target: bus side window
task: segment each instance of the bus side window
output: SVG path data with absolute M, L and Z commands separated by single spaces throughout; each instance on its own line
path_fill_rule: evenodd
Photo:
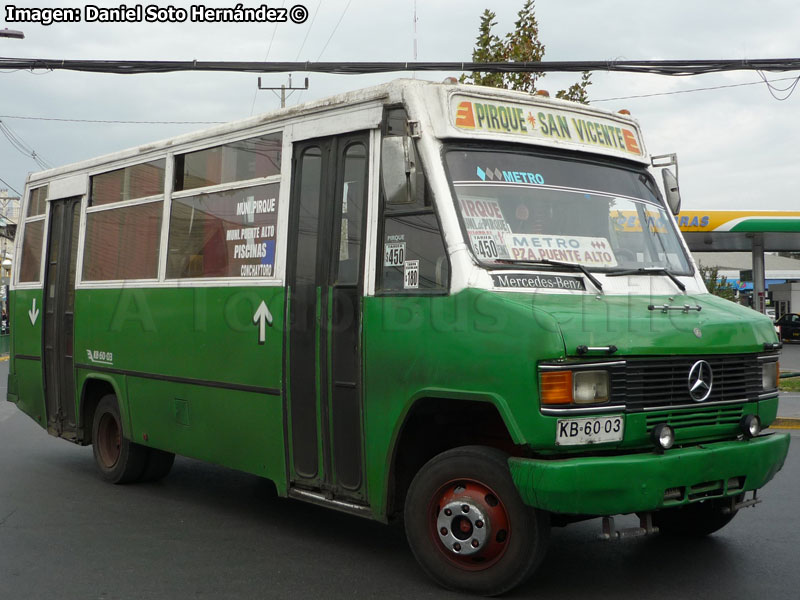
M 419 161 L 414 139 L 406 137 L 404 141 L 409 149 L 406 156 L 402 151 L 382 152 L 382 173 L 383 185 L 389 180 L 396 182 L 408 178 L 409 156 L 416 173 L 413 185 L 416 190 L 413 194 L 400 194 L 401 201 L 395 202 L 387 198 L 385 186 L 381 185 L 381 228 L 377 288 L 379 292 L 397 293 L 446 292 L 449 287 L 449 262 L 440 227 L 433 205 L 431 192 L 427 184 Z M 384 136 L 398 139 L 407 134 L 405 125 L 407 118 L 402 108 L 388 109 L 384 127 Z M 403 146 L 392 144 L 396 150 Z
M 39 282 L 42 255 L 43 249 L 46 202 L 48 191 L 48 185 L 30 191 L 23 233 L 21 249 L 21 262 L 18 277 L 18 282 L 23 283 Z
M 423 213 L 391 215 L 385 213 L 383 223 L 382 265 L 378 291 L 389 292 L 425 290 L 432 291 L 447 291 L 449 283 L 449 265 L 437 218 L 432 209 Z

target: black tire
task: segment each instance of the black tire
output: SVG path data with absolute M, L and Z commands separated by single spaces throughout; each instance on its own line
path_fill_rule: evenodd
M 168 475 L 173 465 L 175 458 L 175 454 L 153 448 L 148 448 L 147 451 L 146 465 L 140 479 L 142 481 L 157 481 L 162 479 Z
M 724 527 L 734 518 L 738 511 L 723 512 L 723 508 L 730 507 L 730 500 L 708 500 L 700 503 L 690 504 L 677 508 L 661 510 L 653 514 L 653 524 L 659 527 L 661 533 L 671 536 L 694 537 L 704 537 L 712 534 Z
M 447 451 L 431 459 L 414 477 L 406 497 L 404 513 L 406 536 L 414 556 L 429 576 L 446 588 L 489 596 L 499 595 L 518 585 L 532 573 L 545 555 L 550 530 L 548 514 L 524 505 L 510 475 L 506 454 L 495 449 L 479 446 L 466 446 Z
M 144 471 L 147 457 L 147 448 L 134 443 L 124 437 L 119 408 L 116 396 L 112 394 L 108 394 L 101 399 L 95 412 L 92 432 L 93 452 L 97 468 L 102 478 L 114 484 L 122 484 L 137 481 Z

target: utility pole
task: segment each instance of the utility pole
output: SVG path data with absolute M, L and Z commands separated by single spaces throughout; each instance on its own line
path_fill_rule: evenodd
M 292 87 L 292 77 L 290 74 L 287 79 L 289 79 L 288 86 L 282 85 L 279 87 L 262 87 L 261 82 L 261 77 L 258 78 L 258 90 L 270 90 L 277 96 L 277 90 L 280 90 L 281 108 L 285 108 L 287 95 L 286 92 L 289 91 L 289 97 L 294 91 L 303 90 L 307 90 L 309 87 L 309 79 L 307 76 L 305 79 L 304 87 Z
M 417 15 L 417 0 L 414 0 L 413 7 L 413 59 L 416 63 L 418 58 L 417 45 L 417 24 L 418 20 Z M 412 78 L 416 79 L 416 72 L 413 71 Z

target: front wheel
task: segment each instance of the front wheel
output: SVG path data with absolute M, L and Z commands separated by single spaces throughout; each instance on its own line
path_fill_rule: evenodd
M 529 507 L 523 503 L 511 478 L 507 462 L 507 455 L 495 449 L 478 446 L 468 446 L 447 451 L 430 460 L 416 475 L 407 494 L 404 513 L 406 533 L 412 552 L 427 574 L 446 588 L 491 596 L 507 591 L 524 581 L 538 565 L 544 556 L 549 536 L 549 522 L 547 514 Z
M 689 504 L 682 507 L 663 510 L 653 513 L 653 524 L 659 527 L 660 532 L 667 535 L 690 537 L 702 537 L 710 535 L 727 525 L 735 516 L 737 511 L 725 510 L 730 508 L 730 500 L 709 500 L 702 502 Z

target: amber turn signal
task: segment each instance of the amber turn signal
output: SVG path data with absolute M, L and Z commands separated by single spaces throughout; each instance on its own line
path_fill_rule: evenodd
M 573 400 L 572 394 L 573 390 L 572 371 L 561 371 L 545 372 L 541 374 L 541 402 L 543 405 L 564 404 L 570 404 Z

